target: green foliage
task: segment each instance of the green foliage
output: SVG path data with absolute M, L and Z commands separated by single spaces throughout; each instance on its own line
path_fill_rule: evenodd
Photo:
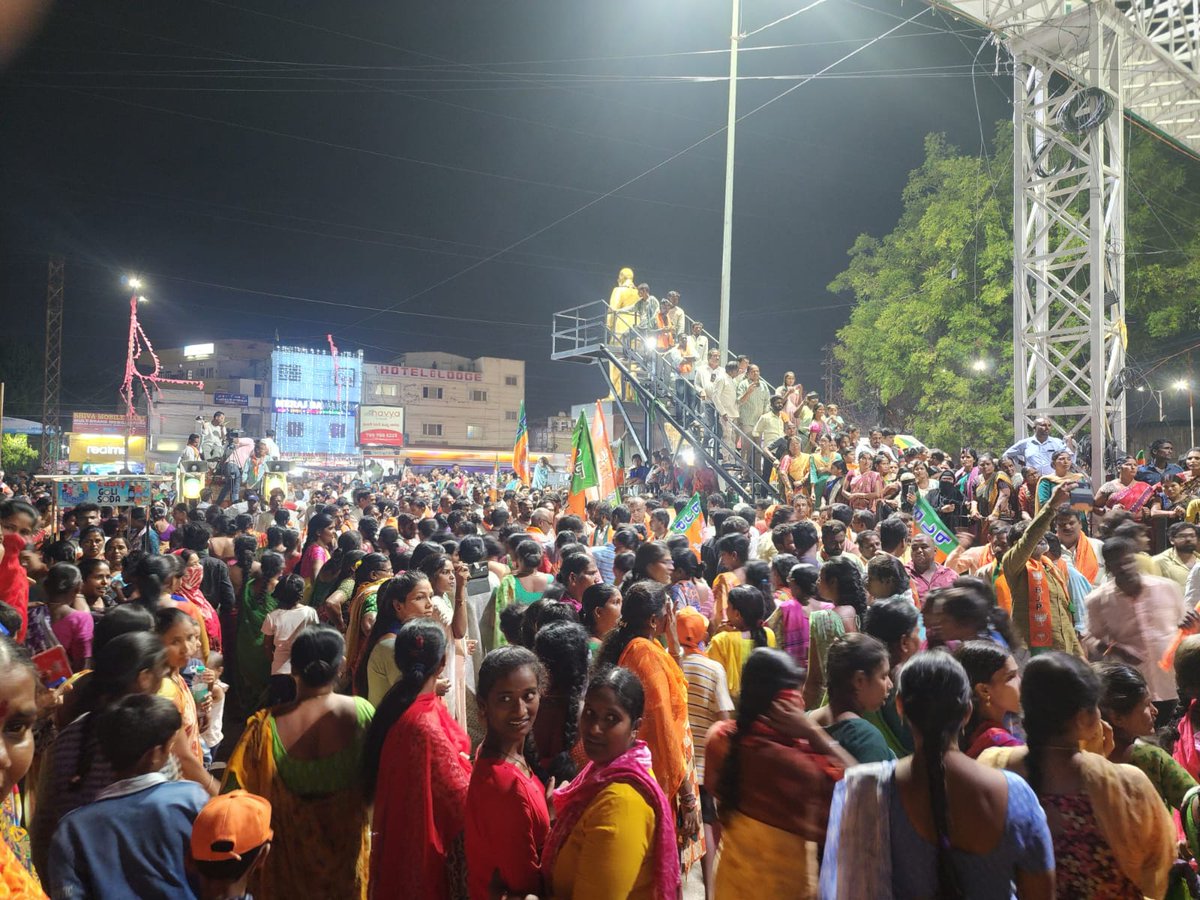
M 37 466 L 38 451 L 29 445 L 27 434 L 3 434 L 0 444 L 0 468 L 7 472 L 26 471 L 32 471 Z
M 924 163 L 911 173 L 903 194 L 904 209 L 895 228 L 881 239 L 862 234 L 849 251 L 850 265 L 830 283 L 830 291 L 853 294 L 857 302 L 846 325 L 838 333 L 837 355 L 845 400 L 862 411 L 878 409 L 881 421 L 950 450 L 964 443 L 999 449 L 1008 445 L 1012 432 L 1012 123 L 1000 123 L 990 161 L 961 153 L 940 134 L 926 137 Z M 1200 168 L 1145 132 L 1130 127 L 1126 147 L 1126 315 L 1131 360 L 1148 360 L 1161 341 L 1200 331 Z M 981 359 L 988 366 L 982 373 L 973 367 Z
M 997 164 L 961 154 L 939 134 L 927 137 L 923 165 L 912 172 L 903 194 L 904 207 L 898 226 L 881 240 L 861 235 L 850 252 L 851 265 L 830 284 L 830 291 L 853 293 L 858 301 L 841 332 L 836 353 L 841 366 L 842 387 L 847 400 L 856 405 L 878 401 L 882 422 L 915 434 L 928 443 L 953 448 L 966 438 L 986 446 L 1000 445 L 1011 432 L 1011 186 L 1011 176 Z M 982 373 L 972 367 L 981 359 L 989 367 Z

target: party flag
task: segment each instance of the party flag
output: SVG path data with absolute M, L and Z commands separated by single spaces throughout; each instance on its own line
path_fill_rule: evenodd
M 671 532 L 686 535 L 692 548 L 698 559 L 700 558 L 700 547 L 703 542 L 702 531 L 704 524 L 703 508 L 700 493 L 695 493 L 685 506 L 676 516 L 670 527 Z
M 924 496 L 918 491 L 913 511 L 914 534 L 922 532 L 929 536 L 932 540 L 935 548 L 937 561 L 941 562 L 958 547 L 958 542 L 953 533 L 944 523 Z
M 522 401 L 519 410 L 517 432 L 513 452 L 513 468 L 518 479 L 525 485 L 530 485 L 528 450 L 528 440 L 527 421 L 524 401 Z
M 582 411 L 574 427 L 572 441 L 571 472 L 567 507 L 569 512 L 582 518 L 586 517 L 586 491 L 590 488 L 596 488 L 599 482 L 588 422 Z
M 608 439 L 607 429 L 600 401 L 597 401 L 595 414 L 591 424 L 590 435 L 595 456 L 595 461 L 598 479 L 598 498 L 608 501 L 616 494 L 616 479 L 610 443 Z

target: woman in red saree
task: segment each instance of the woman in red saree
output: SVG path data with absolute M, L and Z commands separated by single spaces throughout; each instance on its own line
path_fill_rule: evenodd
M 368 732 L 363 758 L 365 790 L 374 803 L 370 868 L 370 896 L 379 898 L 418 897 L 428 900 L 448 900 L 467 897 L 463 843 L 466 797 L 470 778 L 469 739 L 436 694 L 436 680 L 445 666 L 447 645 L 444 629 L 435 621 L 423 618 L 406 623 L 396 636 L 395 659 L 402 676 L 381 702 Z
M 1155 493 L 1154 486 L 1144 482 L 1135 480 L 1138 467 L 1138 461 L 1130 455 L 1119 460 L 1117 478 L 1103 484 L 1095 495 L 1095 507 L 1100 508 L 1119 506 L 1132 513 L 1134 520 L 1141 520 L 1144 508 Z

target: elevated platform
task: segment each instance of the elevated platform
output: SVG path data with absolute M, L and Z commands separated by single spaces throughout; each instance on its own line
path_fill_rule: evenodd
M 602 299 L 554 314 L 552 322 L 552 360 L 597 366 L 628 431 L 637 439 L 640 432 L 644 459 L 649 458 L 646 451 L 666 447 L 676 454 L 686 443 L 728 488 L 748 502 L 763 496 L 779 502 L 783 499 L 776 487 L 763 478 L 760 469 L 765 450 L 733 422 L 720 426 L 688 377 L 677 373 L 659 346 L 655 335 L 638 327 L 633 311 L 614 312 Z

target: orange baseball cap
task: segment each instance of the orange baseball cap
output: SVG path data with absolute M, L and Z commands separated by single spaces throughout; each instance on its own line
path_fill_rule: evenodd
M 688 651 L 697 651 L 707 638 L 709 623 L 708 619 L 697 610 L 691 607 L 685 607 L 676 613 L 676 629 L 680 644 Z
M 244 854 L 271 840 L 273 836 L 271 825 L 272 808 L 270 802 L 261 796 L 242 790 L 236 790 L 212 798 L 201 810 L 194 822 L 191 838 L 191 849 L 194 860 L 213 862 L 240 860 Z

